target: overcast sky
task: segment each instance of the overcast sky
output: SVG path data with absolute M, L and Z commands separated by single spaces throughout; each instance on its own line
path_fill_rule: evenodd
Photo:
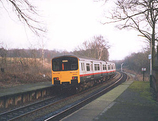
M 99 22 L 104 19 L 104 14 L 108 12 L 113 6 L 112 0 L 104 4 L 104 2 L 93 2 L 93 0 L 35 0 L 34 3 L 38 8 L 40 14 L 41 20 L 45 25 L 47 29 L 47 33 L 45 34 L 45 38 L 39 38 L 32 34 L 28 31 L 26 26 L 25 26 L 17 19 L 15 14 L 8 12 L 0 5 L 1 9 L 0 13 L 1 17 L 0 22 L 1 22 L 0 31 L 1 34 L 0 39 L 0 44 L 7 48 L 7 49 L 12 48 L 38 48 L 42 47 L 41 43 L 44 43 L 44 48 L 52 50 L 54 49 L 61 50 L 73 51 L 77 46 L 82 44 L 84 41 L 89 40 L 94 36 L 101 35 L 108 41 L 111 47 L 109 50 L 110 60 L 118 60 L 122 59 L 131 53 L 140 51 L 145 45 L 142 37 L 138 36 L 140 34 L 133 30 L 119 30 L 112 24 L 107 25 L 103 25 Z M 10 11 L 12 11 L 12 7 L 9 5 Z

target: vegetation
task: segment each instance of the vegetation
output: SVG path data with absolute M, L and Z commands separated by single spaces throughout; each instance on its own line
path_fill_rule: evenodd
M 91 42 L 85 41 L 86 48 L 78 50 L 79 51 L 76 50 L 73 52 L 59 51 L 61 52 L 54 50 L 32 49 L 14 49 L 8 50 L 2 47 L 0 49 L 0 87 L 8 87 L 26 83 L 33 83 L 41 81 L 51 81 L 51 59 L 55 56 L 61 54 L 76 54 L 74 55 L 89 57 L 99 59 L 108 60 L 109 53 L 108 52 L 108 47 L 107 43 L 102 36 L 96 36 L 98 37 L 93 37 L 93 39 Z
M 148 73 L 149 71 L 149 61 L 148 56 L 150 52 L 151 51 L 146 50 L 148 51 L 139 52 L 137 53 L 133 53 L 125 58 L 125 59 L 120 61 L 116 61 L 116 64 L 117 68 L 121 68 L 120 67 L 123 62 L 123 68 L 128 68 L 126 69 L 132 70 L 138 73 L 141 73 L 141 69 L 144 68 L 148 69 L 147 70 Z
M 15 86 L 20 84 L 29 83 L 33 83 L 43 81 L 51 81 L 51 58 L 57 54 L 61 53 L 59 52 L 54 50 L 50 51 L 48 50 L 44 50 L 44 57 L 41 49 L 15 49 L 7 50 L 3 48 L 0 48 L 0 87 L 6 87 Z
M 139 93 L 141 97 L 145 98 L 150 101 L 153 102 L 154 102 L 152 94 L 150 90 L 150 83 L 148 82 L 144 82 L 136 81 L 132 83 L 129 88 L 134 91 Z
M 158 18 L 158 10 L 157 5 L 158 7 L 158 1 L 156 0 L 117 0 L 116 5 L 116 6 L 111 14 L 111 16 L 107 18 L 112 18 L 110 19 L 112 20 L 104 22 L 107 24 L 108 23 L 112 23 L 119 22 L 118 28 L 123 29 L 127 29 L 125 28 L 137 30 L 140 34 L 140 36 L 145 37 L 148 42 L 152 45 L 152 57 L 153 65 L 151 66 L 155 65 L 155 63 L 154 59 L 156 54 L 155 51 L 156 53 L 155 47 L 156 49 L 156 43 L 158 40 L 157 26 Z
M 11 57 L 7 57 L 5 61 L 1 61 L 3 60 L 2 56 L 0 59 L 1 64 L 0 62 L 1 67 L 0 74 L 0 87 L 7 87 L 19 85 L 19 84 L 32 83 L 44 81 L 51 81 L 51 64 L 49 63 L 48 62 L 46 58 L 43 62 L 41 59 L 37 58 L 31 58 Z
M 69 52 L 63 51 L 50 50 L 34 49 L 15 49 L 7 50 L 2 47 L 0 50 L 0 86 L 9 86 L 13 86 L 19 84 L 28 83 L 32 83 L 40 81 L 51 81 L 51 59 L 55 56 L 64 53 L 69 53 Z M 123 62 L 123 69 L 127 69 L 125 70 L 136 75 L 136 80 L 142 80 L 142 73 L 141 68 L 146 68 L 147 70 L 145 74 L 145 81 L 150 80 L 147 78 L 149 74 L 149 59 L 148 61 L 149 50 L 147 49 L 145 50 L 137 53 L 133 53 L 125 58 L 124 60 L 119 61 L 115 61 L 118 70 Z M 108 60 L 109 55 L 108 50 L 109 46 L 107 41 L 101 36 L 97 36 L 99 37 L 93 37 L 91 41 L 85 41 L 82 45 L 82 47 L 78 47 L 74 52 L 70 52 L 71 53 L 69 54 L 74 54 L 79 56 L 83 56 L 93 58 L 105 60 Z M 43 55 L 44 52 L 44 57 Z
M 148 56 L 150 52 L 149 50 L 146 50 L 141 52 L 135 53 L 133 53 L 125 58 L 125 59 L 120 61 L 116 61 L 116 68 L 119 69 L 121 68 L 121 64 L 123 63 L 123 67 L 122 65 L 124 71 L 131 73 L 135 75 L 135 79 L 141 81 L 143 80 L 142 72 L 142 68 L 146 68 L 145 75 L 145 80 L 147 81 L 149 80 L 148 76 L 149 78 L 149 72 L 150 70 L 149 65 L 150 65 L 149 63 L 150 59 L 149 61 Z
M 33 2 L 31 2 L 28 0 L 1 0 L 0 3 L 1 9 L 3 8 L 9 13 L 7 14 L 14 13 L 15 13 L 19 19 L 23 24 L 27 25 L 32 32 L 39 36 L 45 32 L 46 32 L 45 28 L 39 20 L 41 19 L 38 14 L 37 12 L 37 8 L 33 4 Z M 10 9 L 11 8 L 13 9 Z
M 143 52 L 133 53 L 129 56 L 124 59 L 124 66 L 130 70 L 132 70 L 138 73 L 141 73 L 142 68 L 146 68 L 148 73 L 149 71 L 149 64 L 150 66 L 148 56 L 150 52 L 148 51 L 145 52 Z
M 105 61 L 109 60 L 109 53 L 108 51 L 109 47 L 108 43 L 104 38 L 104 37 L 100 35 L 101 36 L 94 36 L 91 41 L 87 41 L 83 42 L 82 47 L 75 48 L 77 49 L 73 52 L 75 55 L 88 57 L 97 59 L 102 60 L 107 60 Z

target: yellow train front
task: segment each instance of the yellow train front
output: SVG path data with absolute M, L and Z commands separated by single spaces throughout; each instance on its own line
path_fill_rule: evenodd
M 93 86 L 93 85 L 101 82 L 114 76 L 116 71 L 115 63 L 99 60 L 96 59 L 80 58 L 74 55 L 64 55 L 62 56 L 54 57 L 52 60 L 52 84 L 55 85 L 60 85 L 64 87 L 69 87 L 71 84 L 71 86 L 79 88 L 79 90 L 81 90 L 80 88 L 85 88 Z M 67 86 L 64 86 L 65 85 Z
M 69 56 L 62 56 L 56 57 L 52 59 L 52 84 L 55 85 L 65 85 L 69 84 L 74 85 L 80 83 L 79 70 L 79 60 L 76 56 L 72 56 L 73 55 Z

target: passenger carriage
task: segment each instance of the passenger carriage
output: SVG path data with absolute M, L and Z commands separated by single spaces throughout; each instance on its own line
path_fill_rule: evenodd
M 52 61 L 52 84 L 55 85 L 62 85 L 69 84 L 74 85 L 82 83 L 91 81 L 92 80 L 96 80 L 104 77 L 104 78 L 114 74 L 116 70 L 115 65 L 115 63 L 103 61 L 95 59 L 82 58 L 72 55 L 64 55 L 62 56 L 58 56 L 53 58 Z

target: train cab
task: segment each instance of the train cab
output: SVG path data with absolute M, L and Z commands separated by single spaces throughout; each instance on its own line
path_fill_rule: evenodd
M 76 84 L 80 83 L 79 70 L 79 59 L 75 56 L 58 56 L 60 57 L 56 57 L 52 59 L 52 84 L 54 85 L 58 85 L 63 84 L 61 85 L 68 84 Z

